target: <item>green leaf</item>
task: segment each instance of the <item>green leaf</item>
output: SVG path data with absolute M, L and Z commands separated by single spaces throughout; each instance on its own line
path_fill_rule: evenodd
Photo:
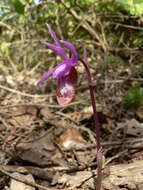
M 13 4 L 16 12 L 20 14 L 24 14 L 24 10 L 25 6 L 20 0 L 13 0 Z
M 140 86 L 136 85 L 134 85 L 134 87 L 133 85 L 125 95 L 124 99 L 125 103 L 125 106 L 128 108 L 135 108 L 137 109 L 142 105 L 143 101 L 143 91 Z
M 102 155 L 102 168 L 104 168 L 105 167 L 106 159 L 104 155 Z

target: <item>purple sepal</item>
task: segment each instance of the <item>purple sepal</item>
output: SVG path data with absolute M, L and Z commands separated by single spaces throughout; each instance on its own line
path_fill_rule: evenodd
M 71 58 L 71 62 L 72 66 L 76 66 L 78 62 L 78 56 L 75 48 L 72 43 L 69 43 L 71 42 L 61 40 L 60 42 L 71 51 L 72 55 Z
M 44 74 L 38 82 L 37 84 L 40 85 L 46 80 L 47 80 L 54 70 L 54 68 L 51 69 L 45 73 Z
M 54 41 L 57 46 L 60 46 L 59 40 L 57 38 L 54 32 L 51 27 L 47 22 L 46 25 L 48 29 L 50 34 Z
M 47 42 L 45 42 L 43 43 L 47 46 L 46 47 L 50 49 L 54 52 L 60 56 L 62 57 L 60 58 L 64 58 L 62 59 L 67 60 L 68 59 L 66 55 L 65 51 L 62 47 L 51 44 Z

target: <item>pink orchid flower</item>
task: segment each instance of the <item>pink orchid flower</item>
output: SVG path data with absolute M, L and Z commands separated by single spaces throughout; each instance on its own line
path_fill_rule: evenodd
M 77 72 L 75 68 L 76 65 L 77 67 L 78 61 L 78 56 L 75 48 L 72 43 L 62 40 L 59 41 L 56 36 L 49 24 L 47 24 L 47 29 L 48 27 L 49 32 L 55 43 L 56 44 L 50 44 L 50 43 L 46 41 L 45 43 L 46 47 L 50 49 L 62 58 L 63 62 L 59 64 L 48 71 L 46 72 L 38 82 L 38 85 L 41 85 L 44 81 L 48 79 L 51 74 L 53 75 L 53 78 L 56 78 L 58 83 L 57 86 L 56 95 L 59 105 L 64 106 L 70 103 L 73 99 L 75 95 L 75 89 L 74 87 L 77 82 Z M 68 57 L 63 46 L 67 48 L 71 53 L 71 57 Z

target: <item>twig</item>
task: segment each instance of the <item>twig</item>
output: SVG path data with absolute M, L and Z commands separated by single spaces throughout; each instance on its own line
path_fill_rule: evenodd
M 11 30 L 11 26 L 1 21 L 0 22 L 0 26 L 6 27 L 7 29 Z
M 124 141 L 120 141 L 119 140 L 117 141 L 102 142 L 101 144 L 102 146 L 103 147 L 119 148 L 119 147 L 121 148 L 124 144 L 124 148 L 131 149 L 142 149 L 143 145 L 143 138 L 132 138 L 130 139 L 124 139 Z M 97 148 L 96 143 L 92 144 L 91 144 L 84 147 L 84 149 L 92 148 L 96 148 L 96 146 Z M 78 150 L 80 149 L 75 149 Z
M 48 188 L 38 184 L 30 182 L 21 178 L 20 179 L 16 177 L 13 176 L 13 175 L 1 168 L 0 167 L 0 172 L 1 172 L 6 175 L 15 180 L 23 183 L 31 186 L 34 187 L 44 190 L 49 190 L 52 188 Z
M 38 103 L 22 103 L 20 104 L 7 105 L 5 106 L 6 105 L 1 105 L 0 108 L 0 110 L 12 108 L 15 107 L 26 106 L 30 107 L 28 106 L 34 106 L 45 107 L 45 102 L 44 104 Z M 53 108 L 61 108 L 61 110 L 63 110 L 68 107 L 71 106 L 77 105 L 86 102 L 84 101 L 75 101 L 77 102 L 73 102 L 67 105 L 63 108 L 62 106 L 56 105 L 51 105 L 47 104 L 46 107 Z
M 101 22 L 101 20 L 98 21 L 98 22 L 100 26 L 103 39 L 104 43 L 105 45 L 106 43 L 106 46 L 109 50 L 109 46 L 107 41 L 106 38 L 104 26 Z
M 37 68 L 41 65 L 41 62 L 38 63 L 30 70 L 28 74 L 30 74 L 34 73 Z
M 1 90 L 2 89 L 10 92 L 16 94 L 23 96 L 25 96 L 33 98 L 44 98 L 53 96 L 55 95 L 36 95 L 38 94 L 34 95 L 28 93 L 17 91 L 19 90 L 12 89 L 8 87 L 1 85 L 0 86 Z
M 129 150 L 125 150 L 121 152 L 120 152 L 107 160 L 105 163 L 104 167 L 110 163 L 110 162 L 119 157 L 123 154 L 127 152 Z
M 134 81 L 143 82 L 143 78 L 135 78 L 133 77 L 129 78 L 123 77 L 119 77 L 119 78 L 124 80 L 125 82 L 125 80 Z
M 143 27 L 139 27 L 125 24 L 113 22 L 112 22 L 109 24 L 120 26 L 126 28 L 128 28 L 136 30 L 141 30 L 142 32 L 143 28 Z
M 74 30 L 71 34 L 69 34 L 70 37 L 74 36 L 77 31 L 81 26 L 82 21 L 79 23 L 78 24 Z
M 13 69 L 17 74 L 18 72 L 16 65 L 13 61 L 9 55 L 7 57 L 9 62 L 11 65 Z
M 66 118 L 73 122 L 75 124 L 79 125 L 79 123 L 73 119 L 67 114 L 65 114 L 61 112 L 60 113 L 59 111 L 55 113 Z
M 53 177 L 53 176 L 56 172 L 57 171 L 52 171 L 48 168 L 42 168 L 35 166 L 36 167 L 32 166 L 24 166 L 8 165 L 0 165 L 0 169 L 4 169 L 3 170 L 11 173 L 16 172 L 25 174 L 29 174 L 29 173 L 33 175 L 35 177 L 41 179 L 45 179 L 50 182 L 52 181 Z
M 116 14 L 118 15 L 113 14 L 103 13 L 96 13 L 96 15 L 102 17 L 100 16 L 104 17 L 115 18 L 133 18 L 136 19 L 141 17 L 139 16 L 125 15 L 121 14 L 123 15 Z
M 77 126 L 75 125 L 72 126 L 76 128 L 76 129 L 80 129 L 87 132 L 89 134 L 89 138 L 94 145 L 94 148 L 96 148 L 96 140 L 95 133 L 88 128 L 83 125 L 84 126 L 80 125 Z M 77 148 L 77 150 L 78 150 L 78 149 Z

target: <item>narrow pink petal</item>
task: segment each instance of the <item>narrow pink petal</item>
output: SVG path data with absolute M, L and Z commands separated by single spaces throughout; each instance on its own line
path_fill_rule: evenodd
M 52 73 L 54 69 L 53 67 L 51 70 L 50 70 L 45 73 L 44 74 L 38 82 L 37 84 L 40 85 L 46 80 L 47 80 Z
M 78 57 L 77 52 L 75 48 L 72 43 L 69 43 L 71 42 L 61 40 L 60 42 L 71 51 L 72 55 L 71 57 L 72 65 L 73 66 L 77 65 L 78 61 Z
M 63 77 L 63 78 L 67 76 L 68 75 L 69 75 L 71 68 L 71 66 L 66 64 L 67 63 L 62 63 L 57 65 L 55 70 L 53 74 L 53 78 L 59 78 Z
M 66 64 L 64 63 L 60 64 L 56 67 L 56 68 L 53 74 L 53 78 L 57 78 L 63 76 L 66 68 Z
M 54 32 L 51 27 L 47 22 L 46 25 L 48 29 L 50 34 L 54 41 L 57 46 L 60 46 L 59 40 L 57 38 Z
M 75 95 L 75 90 L 73 84 L 67 81 L 68 80 L 64 80 L 62 81 L 58 84 L 58 85 L 56 93 L 57 100 L 59 105 L 62 106 L 64 106 L 70 103 L 73 99 Z

